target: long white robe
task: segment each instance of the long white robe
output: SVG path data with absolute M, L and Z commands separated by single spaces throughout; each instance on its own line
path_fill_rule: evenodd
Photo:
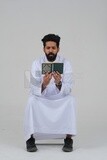
M 43 81 L 43 76 L 41 70 L 41 64 L 45 62 L 48 62 L 45 56 L 46 55 L 39 57 L 39 59 L 34 61 L 32 65 L 31 71 L 30 88 L 30 93 L 29 97 L 25 111 L 24 128 L 25 136 L 25 140 L 28 140 L 30 137 L 32 133 L 36 139 L 60 138 L 65 138 L 67 134 L 76 135 L 76 126 L 75 105 L 75 101 L 73 96 L 71 96 L 72 84 L 72 70 L 70 62 L 68 61 L 64 58 L 58 55 L 57 56 L 56 60 L 53 62 L 63 62 L 64 64 L 64 72 L 62 75 L 61 82 L 62 80 L 62 86 L 60 92 L 59 90 L 56 86 L 54 82 L 54 78 L 52 78 L 49 84 L 43 92 L 41 92 L 41 85 Z

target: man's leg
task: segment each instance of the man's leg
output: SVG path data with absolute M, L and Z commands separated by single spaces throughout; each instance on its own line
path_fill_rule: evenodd
M 64 139 L 64 145 L 62 149 L 64 152 L 69 152 L 73 151 L 73 142 L 72 135 L 67 134 L 66 137 L 66 139 Z
M 28 152 L 36 152 L 37 150 L 36 143 L 35 145 L 35 140 L 32 134 L 30 138 L 30 140 L 29 138 L 26 142 L 26 148 Z

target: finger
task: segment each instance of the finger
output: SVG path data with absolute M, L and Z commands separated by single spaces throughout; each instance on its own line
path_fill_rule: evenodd
M 53 75 L 54 78 L 57 78 L 57 74 L 55 72 Z
M 62 75 L 57 71 L 56 72 L 58 75 Z
M 51 72 L 48 74 L 51 76 L 54 74 Z
M 57 75 L 61 78 L 61 74 L 58 72 L 57 71 Z
M 45 76 L 48 76 L 49 74 L 49 72 L 50 71 L 46 72 Z
M 54 75 L 57 73 L 54 71 L 51 73 Z
M 49 72 L 46 76 L 47 79 L 51 79 L 52 76 Z

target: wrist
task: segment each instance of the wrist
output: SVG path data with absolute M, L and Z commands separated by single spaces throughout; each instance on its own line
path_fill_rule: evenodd
M 61 86 L 62 84 L 62 82 L 60 81 L 54 84 L 57 86 Z
M 41 91 L 42 93 L 46 88 L 46 84 L 45 86 L 42 82 Z
M 42 83 L 42 87 L 45 88 L 46 88 L 46 84 Z

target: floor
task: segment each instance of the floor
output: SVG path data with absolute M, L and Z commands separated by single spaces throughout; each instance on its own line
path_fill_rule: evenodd
M 37 143 L 38 151 L 34 153 L 29 153 L 26 151 L 24 138 L 23 131 L 23 127 L 22 122 L 23 118 L 23 114 L 17 114 L 9 110 L 7 113 L 3 114 L 0 113 L 0 160 L 37 160 L 51 160 L 66 160 L 64 159 L 71 160 L 107 160 L 107 132 L 104 132 L 104 129 L 100 131 L 103 131 L 103 135 L 102 133 L 96 134 L 99 132 L 93 132 L 92 135 L 88 132 L 87 133 L 83 135 L 84 132 L 79 131 L 77 136 L 73 138 L 74 142 L 74 151 L 69 153 L 62 152 L 63 140 L 47 140 L 49 141 L 43 140 L 35 142 Z
M 89 141 L 88 140 L 86 145 L 85 142 L 80 144 L 76 141 L 78 141 L 78 138 L 74 138 L 74 151 L 69 153 L 62 152 L 63 140 L 51 140 L 45 141 L 47 140 L 37 141 L 37 143 L 38 151 L 33 153 L 26 152 L 25 145 L 23 138 L 21 134 L 15 134 L 12 132 L 7 131 L 9 132 L 2 131 L 1 135 L 0 144 L 0 160 L 31 160 L 29 159 L 36 160 L 34 159 L 41 160 L 52 160 L 56 159 L 66 160 L 64 159 L 71 160 L 106 160 L 107 158 L 107 144 L 103 142 L 103 144 L 101 143 L 100 142 L 98 146 L 97 139 L 93 143 Z

